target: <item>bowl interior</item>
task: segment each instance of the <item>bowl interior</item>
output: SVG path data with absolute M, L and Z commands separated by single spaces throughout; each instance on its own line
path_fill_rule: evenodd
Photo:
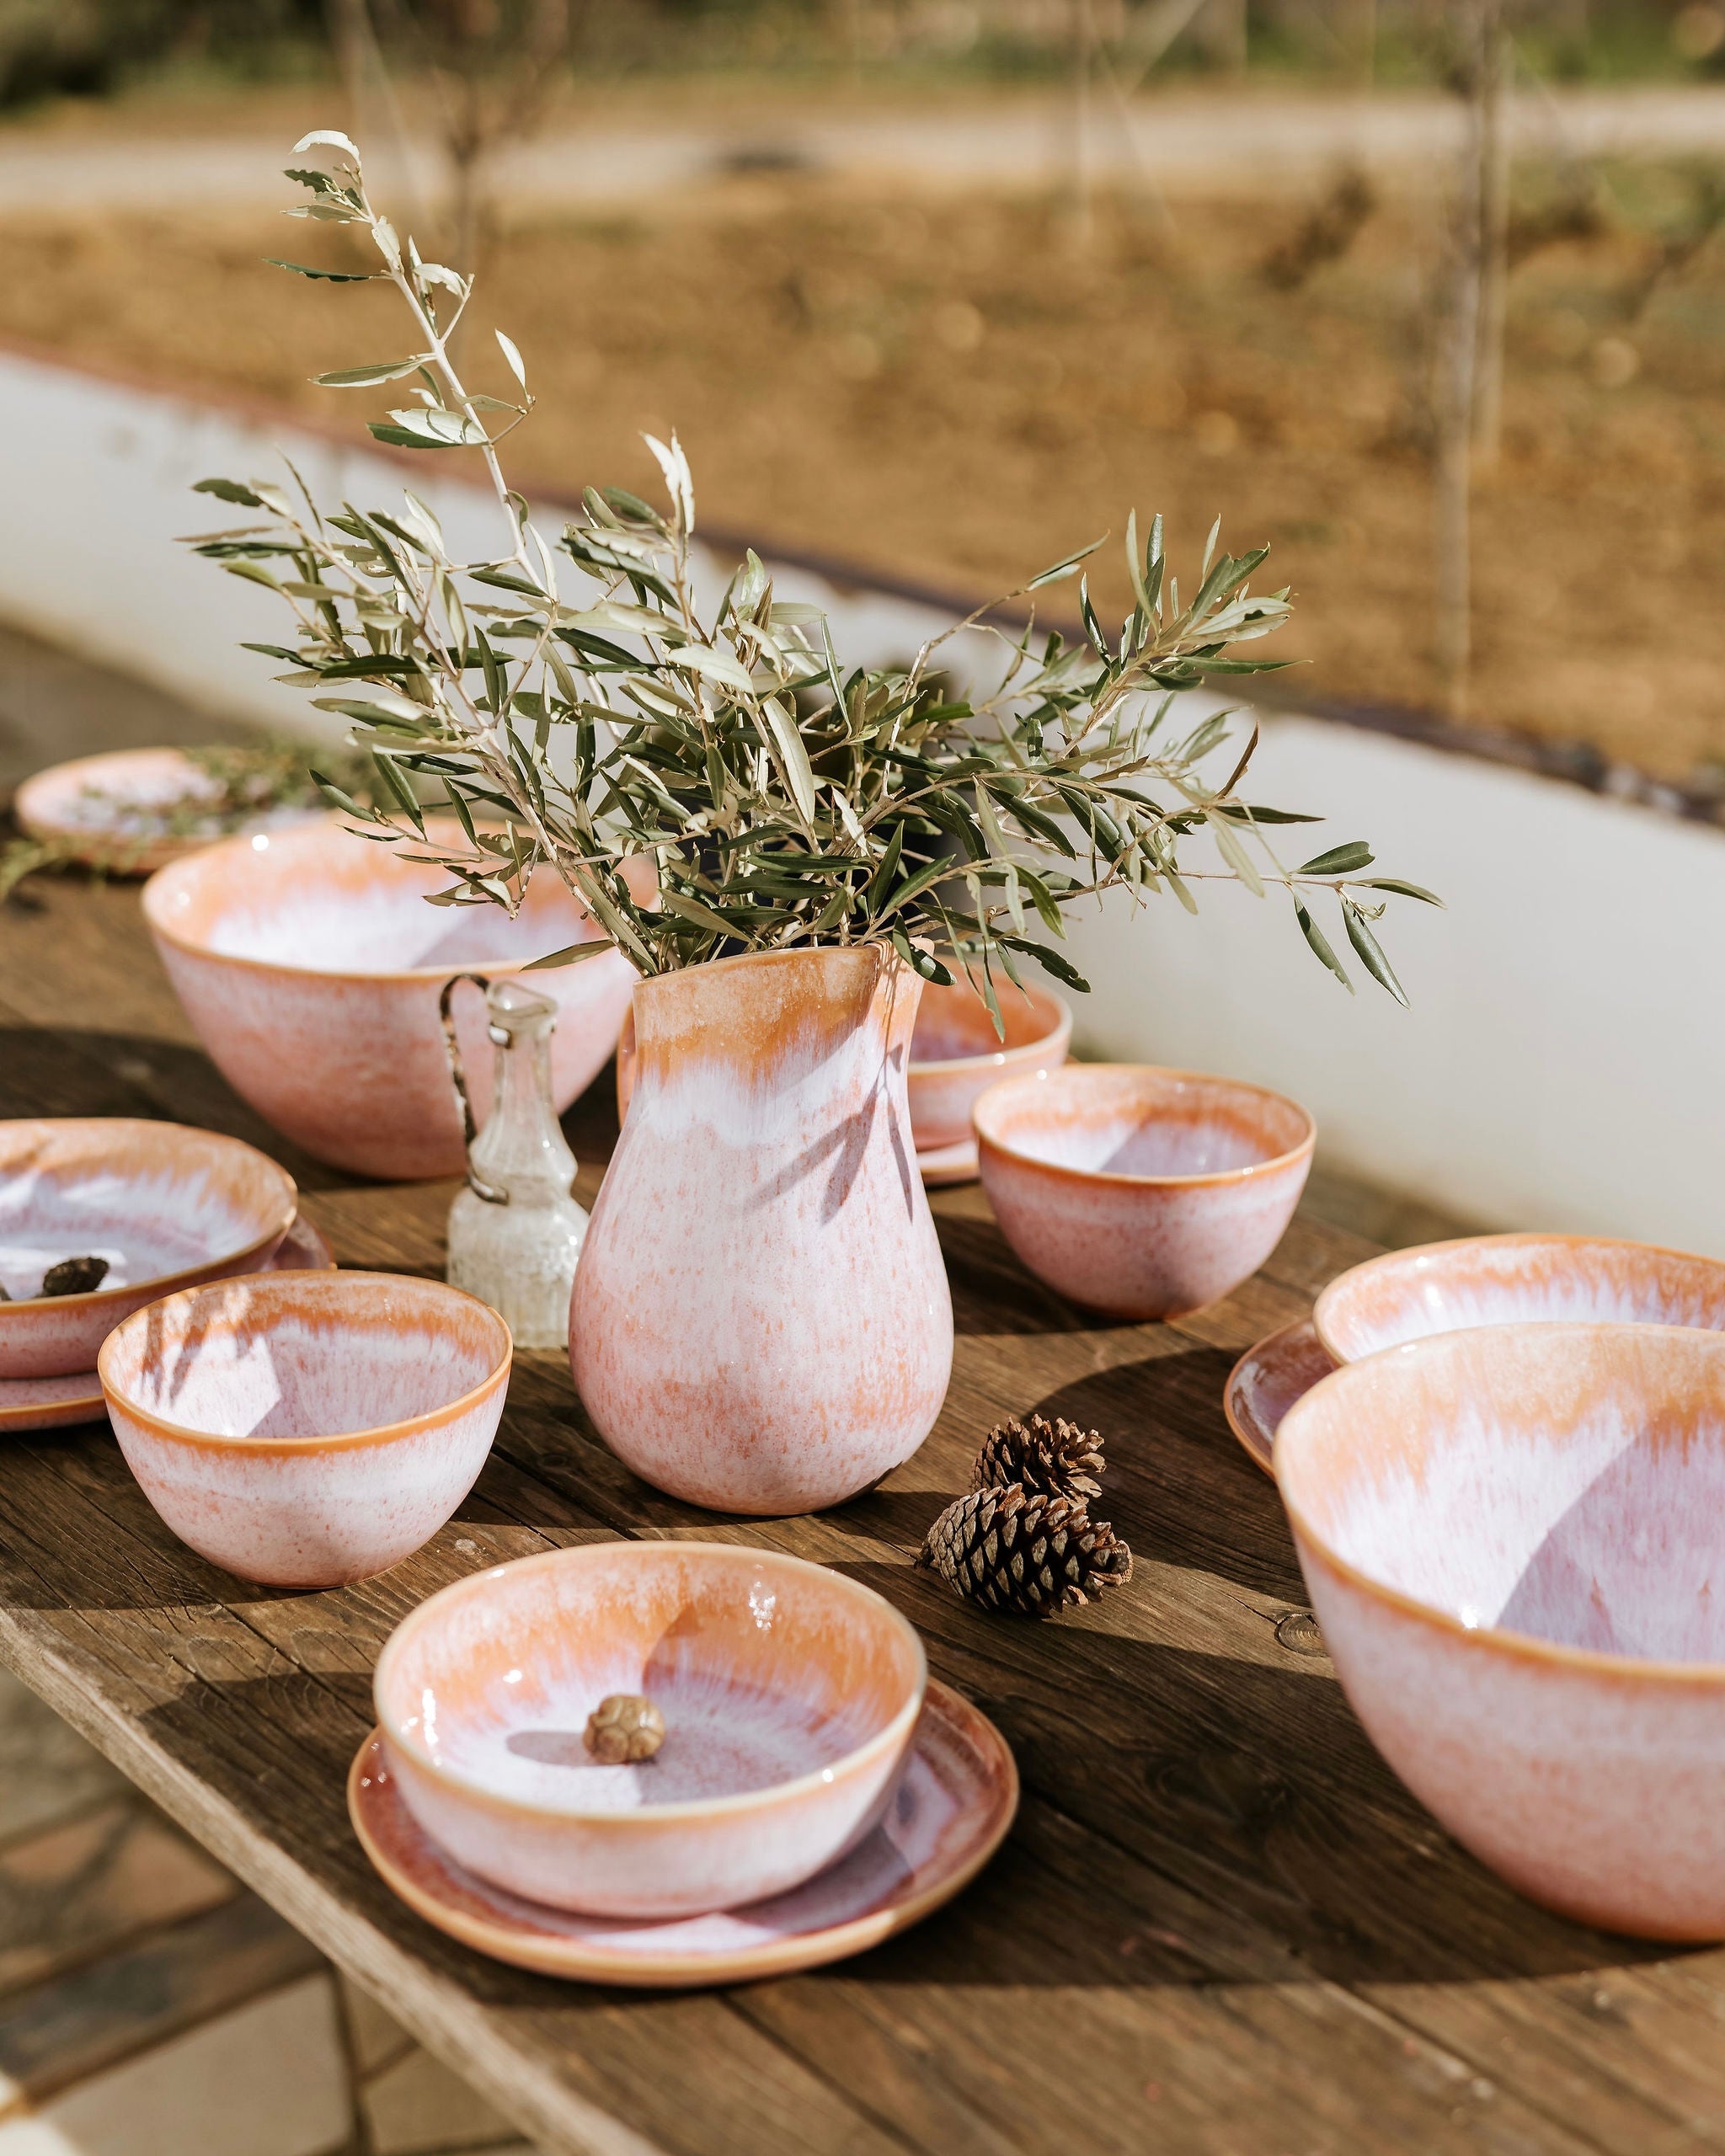
M 1388 1253 L 1343 1273 L 1322 1293 L 1313 1315 L 1321 1337 L 1338 1358 L 1352 1361 L 1405 1341 L 1477 1326 L 1533 1321 L 1633 1321 L 1725 1330 L 1725 1263 L 1631 1242 L 1558 1235 L 1519 1234 L 1476 1238 Z
M 1005 985 L 999 997 L 1004 1038 L 997 1037 L 992 1018 L 981 998 L 959 980 L 949 987 L 928 983 L 922 989 L 912 1040 L 911 1063 L 913 1069 L 996 1056 L 1015 1049 L 1037 1046 L 1060 1031 L 1066 1013 L 1052 996 L 1033 988 L 1022 994 Z
M 508 1328 L 484 1305 L 440 1283 L 390 1275 L 318 1273 L 251 1275 L 176 1295 L 137 1313 L 111 1335 L 101 1355 L 102 1378 L 124 1404 L 183 1431 L 229 1439 L 312 1439 L 383 1429 L 445 1409 L 479 1387 L 509 1357 Z
M 1664 1327 L 1547 1325 L 1445 1334 L 1341 1369 L 1290 1410 L 1277 1434 L 1274 1470 L 1295 1522 L 1322 1546 L 1370 1579 L 1472 1628 L 1499 1628 L 1591 1652 L 1670 1662 L 1725 1662 L 1725 1336 Z
M 109 1293 L 203 1267 L 242 1253 L 284 1230 L 293 1217 L 296 1194 L 292 1179 L 264 1155 L 237 1140 L 142 1118 L 80 1118 L 0 1123 L 0 1283 L 18 1303 L 37 1298 L 45 1271 L 67 1257 L 93 1256 L 109 1261 L 100 1291 Z
M 1257 1166 L 1295 1150 L 1311 1135 L 1311 1118 L 1294 1103 L 1258 1088 L 1219 1078 L 1150 1067 L 1069 1065 L 1042 1075 L 1005 1082 L 985 1093 L 975 1110 L 978 1129 L 986 1140 L 1033 1160 L 1082 1172 L 1157 1180 L 1211 1177 Z
M 449 908 L 425 904 L 428 895 L 448 888 L 450 878 L 434 867 L 417 865 L 388 846 L 367 843 L 334 823 L 227 841 L 169 866 L 150 885 L 146 899 L 152 922 L 176 940 L 216 954 L 306 971 L 344 974 L 386 974 L 526 963 L 601 932 L 553 871 L 542 868 L 532 878 L 527 897 L 514 920 L 498 906 Z
M 876 1595 L 836 1574 L 757 1550 L 710 1544 L 602 1545 L 523 1561 L 446 1589 L 403 1624 L 378 1664 L 377 1702 L 387 1732 L 422 1760 L 487 1793 L 560 1815 L 622 1812 L 744 1797 L 830 1768 L 882 1732 L 921 1694 L 923 1655 L 912 1629 Z M 584 1748 L 586 1720 L 604 1696 L 644 1694 L 664 1714 L 667 1736 L 654 1758 L 641 1765 L 601 1766 Z

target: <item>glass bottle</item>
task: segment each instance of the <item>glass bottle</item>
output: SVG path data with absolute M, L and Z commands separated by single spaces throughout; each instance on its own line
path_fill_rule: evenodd
M 562 1134 L 551 1093 L 549 1041 L 557 1015 L 555 1004 L 510 979 L 492 983 L 478 974 L 463 974 L 445 985 L 441 1007 L 451 1069 L 467 1145 L 468 1179 L 452 1203 L 448 1219 L 446 1279 L 489 1304 L 508 1321 L 518 1348 L 565 1348 L 574 1274 L 588 1225 L 588 1214 L 569 1195 L 577 1163 Z M 485 990 L 489 1035 L 496 1049 L 491 1111 L 482 1130 L 476 1131 L 450 1012 L 452 992 L 464 980 Z

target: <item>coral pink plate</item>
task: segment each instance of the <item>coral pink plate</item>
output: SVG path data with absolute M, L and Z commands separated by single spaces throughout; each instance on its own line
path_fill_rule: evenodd
M 1276 1431 L 1284 1416 L 1311 1387 L 1338 1367 L 1317 1336 L 1309 1316 L 1283 1327 L 1258 1341 L 1236 1364 L 1225 1385 L 1223 1407 L 1231 1430 L 1252 1460 L 1267 1474 L 1274 1475 L 1272 1456 Z
M 222 784 L 185 752 L 172 747 L 111 752 L 75 760 L 38 772 L 19 786 L 13 804 L 16 820 L 29 835 L 72 848 L 71 858 L 112 873 L 142 876 L 234 830 L 278 828 L 323 818 L 322 809 L 276 808 L 236 823 L 212 811 L 202 819 L 184 818 L 183 812 L 194 802 L 221 799 Z
M 490 1957 L 548 1975 L 615 1985 L 667 1988 L 742 1982 L 820 1966 L 863 1951 L 917 1922 L 960 1892 L 991 1858 L 1009 1830 L 1018 1804 L 1018 1778 L 1010 1750 L 996 1726 L 958 1694 L 931 1680 L 906 1770 L 884 1823 L 846 1859 L 793 1891 L 739 1909 L 670 1921 L 638 1922 L 582 1915 L 547 1908 L 486 1884 L 456 1864 L 414 1822 L 389 1774 L 377 1731 L 361 1747 L 348 1777 L 349 1815 L 367 1856 L 391 1890 L 433 1926 Z
M 0 1435 L 74 1426 L 105 1418 L 107 1410 L 98 1374 L 93 1370 L 53 1378 L 0 1380 Z M 335 1270 L 335 1262 L 327 1243 L 313 1225 L 298 1216 L 277 1248 L 257 1271 Z

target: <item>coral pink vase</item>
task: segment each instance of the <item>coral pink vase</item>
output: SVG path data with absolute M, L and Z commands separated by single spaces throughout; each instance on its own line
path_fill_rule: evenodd
M 591 1219 L 571 1299 L 570 1358 L 578 1390 L 605 1441 L 639 1476 L 676 1497 L 730 1512 L 776 1516 L 829 1506 L 857 1493 L 917 1449 L 937 1418 L 951 1374 L 953 1328 L 948 1284 L 911 1139 L 905 1078 L 921 983 L 903 963 L 872 947 L 777 953 L 722 961 L 639 983 L 633 994 L 638 1063 L 629 1111 Z

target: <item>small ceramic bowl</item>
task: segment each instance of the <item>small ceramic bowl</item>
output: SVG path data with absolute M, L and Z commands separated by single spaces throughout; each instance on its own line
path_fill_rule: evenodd
M 1320 1339 L 1337 1362 L 1350 1362 L 1409 1340 L 1478 1326 L 1539 1321 L 1633 1321 L 1725 1331 L 1725 1263 L 1633 1242 L 1561 1234 L 1517 1233 L 1466 1239 L 1389 1252 L 1342 1273 L 1318 1296 L 1312 1316 Z
M 1447 1333 L 1407 1343 L 1337 1370 L 1287 1412 L 1275 1438 L 1274 1465 L 1316 1615 L 1349 1701 L 1389 1764 L 1461 1843 L 1532 1900 L 1603 1929 L 1673 1940 L 1725 1937 L 1725 1334 L 1682 1327 L 1541 1323 Z
M 91 1371 L 103 1339 L 122 1318 L 178 1288 L 254 1269 L 278 1247 L 294 1220 L 298 1197 L 294 1179 L 253 1146 L 214 1134 L 147 1118 L 19 1119 L 0 1123 L 0 1281 L 11 1299 L 0 1302 L 0 1380 L 51 1378 Z M 43 1299 L 39 1293 L 45 1272 L 66 1258 L 88 1256 L 106 1258 L 109 1268 L 94 1292 Z
M 951 988 L 927 984 L 922 990 L 911 1046 L 908 1091 L 913 1137 L 918 1154 L 974 1142 L 970 1117 L 976 1101 L 989 1086 L 1010 1076 L 1054 1069 L 1065 1063 L 1072 1027 L 1072 1011 L 1060 997 L 1038 987 L 1019 994 L 1007 987 L 1000 996 L 1004 1040 L 996 1036 L 992 1018 L 982 1000 L 967 985 L 957 981 Z
M 529 1557 L 465 1579 L 431 1597 L 399 1625 L 377 1662 L 374 1697 L 391 1764 L 413 1816 L 457 1861 L 490 1883 L 553 1908 L 627 1918 L 670 1919 L 739 1906 L 798 1886 L 855 1846 L 879 1820 L 906 1762 L 927 1682 L 924 1651 L 912 1626 L 878 1594 L 837 1572 L 777 1553 L 729 1544 L 606 1542 Z M 655 1758 L 632 1765 L 597 1764 L 583 1744 L 589 1715 L 609 1694 L 645 1694 L 662 1712 L 667 1733 Z
M 1280 1240 L 1307 1180 L 1316 1132 L 1309 1113 L 1276 1093 L 1231 1080 L 1151 1066 L 1069 1064 L 1049 1072 L 1005 1081 L 986 1090 L 973 1111 L 982 1181 L 1002 1232 L 1027 1268 L 1073 1301 L 1108 1315 L 1137 1320 L 1172 1317 L 1220 1299 L 1257 1271 Z
M 240 1577 L 286 1588 L 324 1588 L 372 1576 L 412 1554 L 448 1519 L 483 1466 L 503 1408 L 511 1360 L 510 1335 L 502 1319 L 475 1299 L 437 1282 L 383 1273 L 304 1272 L 254 1275 L 174 1295 L 136 1314 L 108 1337 L 97 1365 L 112 1425 L 128 1465 L 163 1522 L 190 1548 Z
M 180 749 L 158 748 L 116 751 L 73 760 L 38 772 L 20 784 L 13 801 L 14 817 L 26 834 L 56 845 L 71 857 L 112 874 L 143 876 L 234 830 L 281 829 L 321 819 L 321 810 L 281 807 L 241 819 L 219 815 L 213 808 L 224 792 L 220 782 Z M 208 814 L 186 813 L 206 801 L 213 804 Z
M 167 866 L 145 886 L 143 909 L 167 971 L 201 1040 L 226 1078 L 272 1124 L 315 1156 L 356 1174 L 391 1180 L 462 1173 L 466 1156 L 437 1008 L 442 984 L 458 972 L 510 976 L 541 955 L 598 937 L 595 923 L 552 871 L 539 870 L 514 921 L 499 908 L 441 908 L 425 903 L 449 878 L 328 819 L 302 830 L 227 840 Z M 535 974 L 534 986 L 559 1006 L 551 1049 L 553 1097 L 560 1112 L 585 1087 L 611 1054 L 636 974 L 615 950 L 575 965 Z M 461 1052 L 479 1121 L 489 1113 L 492 1063 L 483 995 L 469 989 L 455 1001 Z

